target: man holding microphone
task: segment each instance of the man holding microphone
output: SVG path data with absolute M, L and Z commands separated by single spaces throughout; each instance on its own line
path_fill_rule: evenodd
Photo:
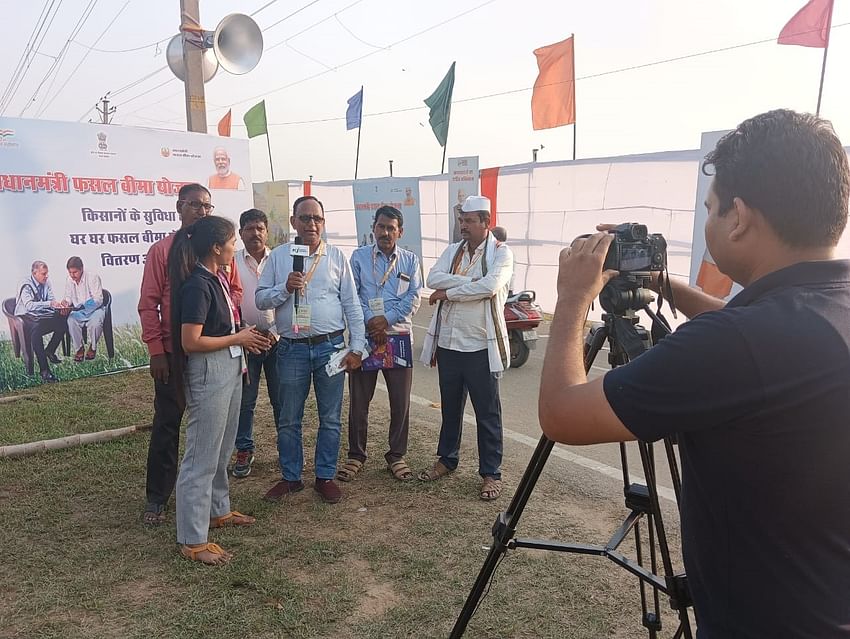
M 295 201 L 290 221 L 304 247 L 298 247 L 299 242 L 282 245 L 272 251 L 258 283 L 255 299 L 258 310 L 274 309 L 276 328 L 281 338 L 277 350 L 281 411 L 277 426 L 277 439 L 282 479 L 266 493 L 265 499 L 275 501 L 305 488 L 302 480 L 303 458 L 302 429 L 304 406 L 312 382 L 316 395 L 319 423 L 315 453 L 316 491 L 325 503 L 337 503 L 342 497 L 335 480 L 341 429 L 341 409 L 345 378 L 341 371 L 359 368 L 366 345 L 364 320 L 349 263 L 342 252 L 322 240 L 325 218 L 322 203 L 313 196 L 302 196 Z M 345 350 L 344 331 L 347 325 L 350 336 L 350 349 L 329 372 L 327 366 L 332 357 Z M 302 272 L 295 270 L 297 256 L 302 258 Z

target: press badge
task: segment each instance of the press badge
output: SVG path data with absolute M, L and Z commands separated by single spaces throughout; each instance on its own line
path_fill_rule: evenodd
M 229 348 L 232 359 L 233 358 L 241 357 L 242 355 L 242 347 L 238 345 L 231 345 Z
M 385 315 L 385 311 L 384 302 L 383 298 L 370 298 L 368 301 L 369 308 L 372 313 L 376 315 Z
M 293 324 L 300 329 L 309 329 L 311 322 L 311 305 L 301 304 L 294 310 L 294 319 Z

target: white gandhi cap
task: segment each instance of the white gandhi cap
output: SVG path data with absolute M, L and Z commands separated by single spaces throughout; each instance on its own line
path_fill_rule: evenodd
M 471 195 L 466 198 L 462 205 L 461 210 L 464 212 L 472 212 L 485 211 L 489 214 L 491 211 L 489 198 L 477 195 Z

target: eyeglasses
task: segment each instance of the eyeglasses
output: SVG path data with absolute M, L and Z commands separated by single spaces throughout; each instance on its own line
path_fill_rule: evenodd
M 189 201 L 185 200 L 179 200 L 178 203 L 184 203 L 189 207 L 194 210 L 199 210 L 202 208 L 208 213 L 214 210 L 215 206 L 210 203 L 207 203 L 196 200 Z
M 317 225 L 322 224 L 325 220 L 325 218 L 318 216 L 302 215 L 297 216 L 301 223 L 308 224 L 312 222 Z

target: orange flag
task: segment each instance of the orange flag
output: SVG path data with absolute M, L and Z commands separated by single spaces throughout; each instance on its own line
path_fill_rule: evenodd
M 829 41 L 829 34 L 831 23 L 833 4 L 834 0 L 811 0 L 799 10 L 783 28 L 778 39 L 778 44 L 787 45 L 796 45 L 817 48 L 827 48 Z
M 232 111 L 230 108 L 224 117 L 218 122 L 218 132 L 219 136 L 226 137 L 231 137 L 231 127 Z
M 572 36 L 564 41 L 534 50 L 539 70 L 539 74 L 535 82 L 531 101 L 533 129 L 538 130 L 552 128 L 576 123 L 575 94 L 574 39 Z
M 696 283 L 698 287 L 708 294 L 718 298 L 723 299 L 730 294 L 733 284 L 732 280 L 727 276 L 720 272 L 707 250 L 705 250 L 697 277 Z

